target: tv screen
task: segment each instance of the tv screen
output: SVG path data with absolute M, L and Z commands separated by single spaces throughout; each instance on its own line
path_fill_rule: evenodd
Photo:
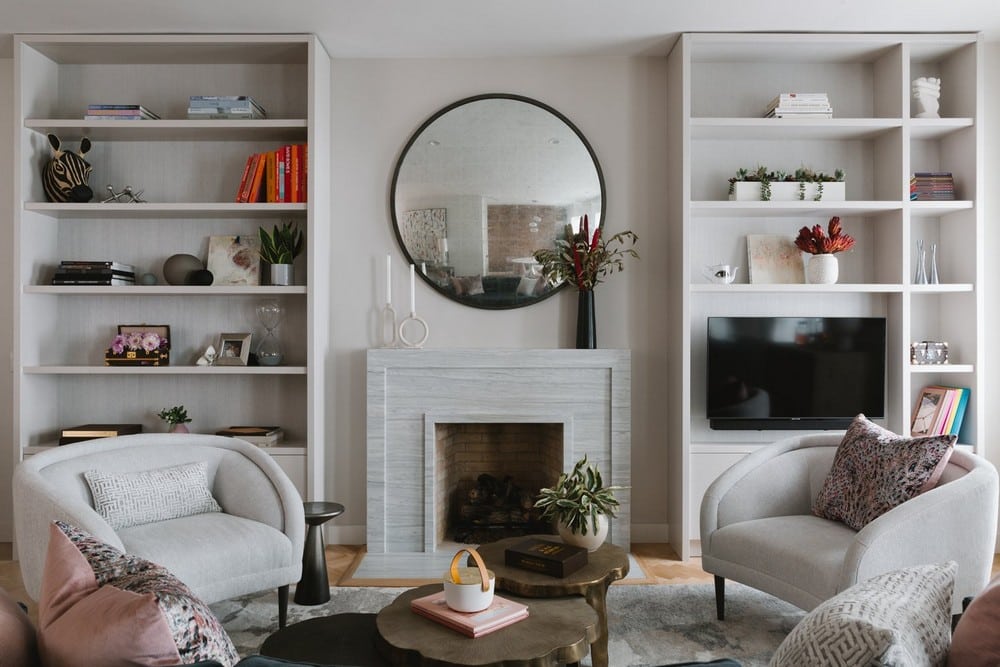
M 712 429 L 844 429 L 859 412 L 873 419 L 884 417 L 886 360 L 886 318 L 820 317 L 708 317 L 707 387 L 707 415 Z

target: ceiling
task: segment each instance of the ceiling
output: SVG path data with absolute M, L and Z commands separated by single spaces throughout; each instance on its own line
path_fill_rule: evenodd
M 915 32 L 982 31 L 988 41 L 1000 41 L 1000 2 L 993 0 L 865 0 L 659 0 L 126 0 L 0 0 L 0 57 L 12 57 L 12 33 L 316 33 L 334 58 L 569 56 L 589 55 L 622 56 L 666 54 L 678 33 L 692 31 L 818 31 Z

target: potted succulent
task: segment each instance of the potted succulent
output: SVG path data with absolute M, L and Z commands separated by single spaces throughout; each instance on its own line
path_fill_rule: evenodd
M 614 518 L 619 503 L 614 495 L 614 491 L 626 488 L 621 486 L 604 486 L 601 474 L 595 466 L 589 464 L 586 455 L 574 465 L 570 474 L 562 473 L 553 487 L 540 489 L 538 498 L 534 506 L 542 510 L 542 518 L 554 520 L 559 534 L 565 542 L 586 548 L 592 552 L 603 544 L 609 528 L 608 517 Z
M 260 250 L 260 257 L 270 265 L 270 285 L 294 285 L 293 260 L 301 253 L 304 243 L 304 235 L 295 221 L 284 221 L 281 226 L 274 225 L 271 233 L 263 227 L 259 228 Z
M 162 410 L 158 413 L 158 417 L 170 424 L 169 433 L 189 433 L 186 423 L 193 421 L 188 417 L 185 407 L 181 405 Z
M 841 169 L 836 169 L 832 175 L 802 167 L 792 172 L 776 170 L 772 171 L 762 165 L 753 170 L 744 168 L 738 169 L 736 175 L 729 179 L 729 199 L 744 201 L 756 200 L 765 201 L 817 201 L 824 200 L 843 201 L 846 195 L 845 180 L 845 172 Z
M 579 231 L 574 231 L 572 225 L 566 225 L 565 239 L 556 239 L 554 248 L 537 250 L 533 254 L 534 258 L 541 266 L 543 277 L 555 284 L 568 282 L 576 287 L 579 293 L 576 348 L 581 349 L 591 349 L 596 347 L 596 330 L 593 291 L 595 286 L 606 276 L 623 270 L 625 257 L 640 258 L 634 247 L 638 239 L 636 234 L 628 230 L 616 234 L 608 238 L 603 238 L 600 225 L 590 234 L 588 215 L 583 215 Z M 624 246 L 629 241 L 629 247 Z
M 835 254 L 853 248 L 856 239 L 844 233 L 838 215 L 830 219 L 826 234 L 821 225 L 815 225 L 811 228 L 805 226 L 801 228 L 797 237 L 794 242 L 798 249 L 812 255 L 805 269 L 806 281 L 812 284 L 831 284 L 837 282 L 839 275 L 839 264 Z

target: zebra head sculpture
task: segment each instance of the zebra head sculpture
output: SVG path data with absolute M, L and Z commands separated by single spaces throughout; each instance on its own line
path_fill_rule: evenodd
M 42 180 L 45 193 L 50 202 L 63 202 L 82 203 L 89 202 L 93 197 L 93 192 L 87 183 L 93 167 L 82 157 L 91 149 L 91 141 L 86 137 L 81 139 L 79 152 L 61 150 L 61 141 L 55 134 L 49 134 L 48 139 L 53 151 L 52 157 L 44 166 L 42 172 Z

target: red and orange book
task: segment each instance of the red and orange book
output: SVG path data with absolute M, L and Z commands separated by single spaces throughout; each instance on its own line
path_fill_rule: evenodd
M 492 604 L 483 611 L 466 613 L 452 610 L 445 602 L 444 591 L 439 592 L 411 600 L 411 609 L 415 612 L 470 637 L 476 638 L 496 631 L 528 617 L 528 607 L 523 604 L 495 595 Z

